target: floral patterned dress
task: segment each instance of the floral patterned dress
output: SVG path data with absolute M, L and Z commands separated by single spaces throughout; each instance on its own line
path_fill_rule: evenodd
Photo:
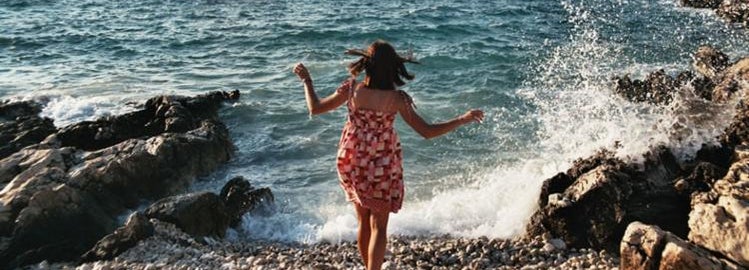
M 353 108 L 351 101 L 356 84 L 355 80 L 349 79 L 341 84 L 337 91 L 350 95 L 347 103 L 348 115 L 339 144 L 337 158 L 337 168 L 341 187 L 345 192 L 348 200 L 375 211 L 389 211 L 395 213 L 401 208 L 404 194 L 401 147 L 400 142 L 393 125 L 396 114 L 395 112 L 383 112 L 374 110 Z

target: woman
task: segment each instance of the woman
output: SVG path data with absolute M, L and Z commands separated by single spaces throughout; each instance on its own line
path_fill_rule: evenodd
M 330 97 L 319 100 L 313 88 L 312 80 L 306 67 L 301 63 L 294 66 L 294 71 L 304 84 L 307 104 L 310 114 L 316 115 L 332 110 L 346 103 L 348 108 L 348 117 L 340 139 L 337 160 L 337 166 L 340 183 L 349 201 L 353 202 L 359 222 L 358 237 L 358 249 L 365 265 L 370 270 L 380 269 L 385 256 L 387 224 L 390 212 L 396 213 L 401 207 L 404 193 L 402 177 L 401 146 L 393 125 L 396 114 L 400 114 L 404 121 L 423 137 L 428 139 L 442 135 L 471 122 L 482 122 L 484 115 L 481 110 L 471 110 L 452 120 L 443 123 L 429 124 L 416 113 L 412 99 L 402 90 L 396 88 L 405 84 L 403 78 L 411 80 L 415 77 L 407 72 L 404 63 L 413 61 L 399 56 L 391 45 L 383 41 L 376 41 L 370 45 L 367 51 L 350 50 L 346 53 L 361 56 L 359 60 L 350 64 L 348 68 L 351 75 Z M 363 82 L 358 84 L 355 79 L 363 70 L 366 75 Z

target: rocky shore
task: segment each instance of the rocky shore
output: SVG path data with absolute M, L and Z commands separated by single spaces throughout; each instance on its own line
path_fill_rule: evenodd
M 740 23 L 746 26 L 749 25 L 749 4 L 744 0 L 681 0 L 681 4 L 688 7 L 711 9 L 715 11 L 717 15 L 732 23 Z
M 164 96 L 152 98 L 132 113 L 93 121 L 86 121 L 58 129 L 52 125 L 52 120 L 38 117 L 41 105 L 31 101 L 0 104 L 0 143 L 3 147 L 0 152 L 0 248 L 0 268 L 9 269 L 42 261 L 76 261 L 99 240 L 116 229 L 119 216 L 145 202 L 183 193 L 196 177 L 211 172 L 230 158 L 234 149 L 226 128 L 218 119 L 218 109 L 224 101 L 238 99 L 239 91 L 231 92 L 214 92 L 196 97 Z M 228 225 L 244 207 L 242 202 L 232 208 L 225 221 Z M 146 213 L 158 217 L 159 211 Z M 224 205 L 220 199 L 213 199 Z
M 749 265 L 749 188 L 749 116 L 749 57 L 731 62 L 728 56 L 714 48 L 705 46 L 695 52 L 693 66 L 695 72 L 687 71 L 671 76 L 661 70 L 650 74 L 643 80 L 632 80 L 626 76 L 615 78 L 614 92 L 633 102 L 646 102 L 657 105 L 667 105 L 677 97 L 689 96 L 702 100 L 699 110 L 709 118 L 710 111 L 703 110 L 704 104 L 714 107 L 736 106 L 736 114 L 715 145 L 703 145 L 692 160 L 678 161 L 669 147 L 655 146 L 643 156 L 644 162 L 632 162 L 619 159 L 614 154 L 615 149 L 605 149 L 593 156 L 575 161 L 572 168 L 545 181 L 539 199 L 539 208 L 528 225 L 526 238 L 545 233 L 558 237 L 572 247 L 604 250 L 620 254 L 620 269 L 746 269 Z

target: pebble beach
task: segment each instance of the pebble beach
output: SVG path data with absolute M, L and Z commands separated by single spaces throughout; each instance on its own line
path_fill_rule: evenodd
M 259 241 L 249 242 L 245 241 L 235 242 L 224 240 L 206 239 L 200 243 L 171 224 L 153 219 L 156 231 L 154 236 L 142 241 L 132 248 L 110 261 L 101 261 L 79 265 L 71 264 L 51 264 L 44 262 L 36 265 L 33 269 L 76 269 L 81 270 L 132 269 L 364 269 L 357 251 L 356 242 L 326 243 L 318 243 L 309 245 Z M 566 248 L 562 241 L 542 236 L 531 239 L 520 239 L 510 240 L 482 238 L 458 238 L 447 236 L 423 237 L 399 236 L 391 236 L 388 245 L 388 251 L 383 269 L 618 269 L 619 261 L 617 257 L 604 251 L 585 249 Z

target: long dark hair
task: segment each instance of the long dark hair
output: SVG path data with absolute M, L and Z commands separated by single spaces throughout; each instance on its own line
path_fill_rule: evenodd
M 359 60 L 349 64 L 348 69 L 352 76 L 358 76 L 363 70 L 367 74 L 363 84 L 370 89 L 388 90 L 395 90 L 396 86 L 401 86 L 405 84 L 404 79 L 413 80 L 415 75 L 408 73 L 404 64 L 406 62 L 418 63 L 409 57 L 405 58 L 398 55 L 393 47 L 389 43 L 379 40 L 372 43 L 368 48 L 366 52 L 362 51 L 352 50 L 347 51 L 348 54 L 362 56 Z

